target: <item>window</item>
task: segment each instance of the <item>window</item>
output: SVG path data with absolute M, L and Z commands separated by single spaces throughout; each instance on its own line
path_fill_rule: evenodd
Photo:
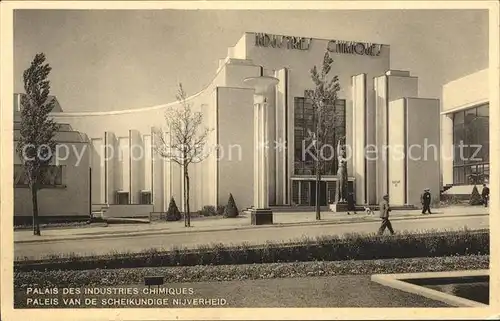
M 453 130 L 454 158 L 454 164 L 457 165 L 463 164 L 464 154 L 463 156 L 464 152 L 462 147 L 464 144 L 464 135 L 463 126 L 461 123 L 460 125 L 454 126 Z
M 151 198 L 151 192 L 149 191 L 141 191 L 140 194 L 140 204 L 150 204 L 152 203 Z
M 299 181 L 294 180 L 293 182 L 292 180 L 292 203 L 297 205 L 300 204 L 299 195 Z
M 42 177 L 41 186 L 42 188 L 59 187 L 63 187 L 63 165 L 48 165 L 42 169 Z M 14 167 L 14 187 L 28 187 L 28 177 L 26 174 L 24 165 L 16 164 Z
M 315 175 L 316 172 L 315 165 L 313 142 L 311 134 L 315 132 L 315 116 L 314 107 L 309 99 L 302 97 L 295 97 L 294 102 L 294 157 L 295 161 L 294 166 L 294 175 Z M 335 175 L 337 171 L 337 160 L 335 156 L 336 145 L 340 137 L 345 136 L 346 130 L 345 110 L 346 102 L 339 99 L 328 107 L 333 109 L 333 113 L 336 115 L 334 129 L 324 140 L 325 144 L 322 150 L 322 155 L 324 159 L 321 170 L 322 174 L 329 175 Z
M 453 135 L 454 153 L 453 170 L 454 184 L 459 185 L 478 183 L 484 182 L 489 176 L 489 104 L 483 105 L 454 113 L 453 118 Z
M 488 105 L 482 105 L 484 106 L 477 107 L 477 116 L 480 117 L 484 117 L 488 118 L 489 116 L 489 110 Z
M 304 205 L 309 205 L 310 201 L 310 182 L 308 181 L 301 181 L 299 184 L 300 191 L 300 195 L 299 204 Z
M 458 112 L 456 113 L 455 113 L 453 118 L 454 124 L 455 125 L 459 125 L 464 123 L 464 113 L 462 112 Z
M 116 204 L 117 204 L 123 205 L 131 203 L 129 201 L 129 193 L 124 191 L 117 191 L 116 194 Z

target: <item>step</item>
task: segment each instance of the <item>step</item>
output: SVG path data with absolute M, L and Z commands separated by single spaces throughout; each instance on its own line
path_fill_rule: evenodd
M 285 205 L 281 206 L 270 206 L 270 209 L 274 212 L 278 213 L 295 212 L 313 212 L 317 209 L 313 206 L 290 206 Z M 414 210 L 419 209 L 415 206 L 411 205 L 404 205 L 400 206 L 391 206 L 391 209 L 396 210 Z M 379 211 L 379 205 L 369 205 L 368 207 L 373 211 Z M 365 205 L 356 205 L 356 211 L 365 211 Z M 321 206 L 321 211 L 330 211 L 330 206 Z M 248 208 L 242 211 L 248 214 L 252 208 Z

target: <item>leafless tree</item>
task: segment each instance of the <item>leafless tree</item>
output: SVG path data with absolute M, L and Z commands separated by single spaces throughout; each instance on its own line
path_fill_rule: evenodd
M 324 164 L 324 158 L 321 152 L 331 134 L 336 130 L 337 118 L 338 116 L 335 109 L 335 103 L 340 88 L 338 76 L 330 76 L 333 60 L 327 51 L 324 56 L 322 66 L 320 72 L 315 65 L 310 72 L 312 80 L 315 86 L 314 89 L 308 92 L 307 98 L 311 100 L 314 112 L 314 127 L 313 138 L 315 153 L 316 190 L 316 200 L 315 204 L 317 221 L 321 219 L 320 212 L 320 193 L 321 171 Z
M 203 161 L 209 154 L 205 148 L 209 134 L 213 130 L 203 126 L 203 116 L 201 112 L 194 112 L 191 105 L 187 100 L 186 94 L 181 83 L 179 85 L 178 91 L 176 98 L 180 106 L 170 108 L 166 110 L 165 116 L 166 125 L 164 129 L 156 129 L 154 137 L 154 150 L 163 158 L 178 164 L 182 168 L 184 184 L 183 188 L 184 200 L 183 204 L 184 208 L 184 221 L 186 227 L 190 227 L 190 205 L 189 201 L 190 195 L 190 188 L 189 165 Z

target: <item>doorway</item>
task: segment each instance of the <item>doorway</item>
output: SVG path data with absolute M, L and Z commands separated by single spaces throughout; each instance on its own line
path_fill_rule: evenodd
M 320 181 L 320 195 L 319 199 L 320 203 L 320 206 L 327 206 L 327 185 L 325 181 Z M 311 190 L 309 204 L 311 206 L 316 206 L 316 181 L 310 181 L 310 192 Z

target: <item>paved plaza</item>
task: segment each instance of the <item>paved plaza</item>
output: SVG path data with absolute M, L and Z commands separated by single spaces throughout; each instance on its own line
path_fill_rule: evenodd
M 369 222 L 380 222 L 378 211 L 371 215 L 365 215 L 364 211 L 353 215 L 323 211 L 321 215 L 321 221 L 316 221 L 314 212 L 277 212 L 273 214 L 274 224 L 262 226 L 251 226 L 249 214 L 241 214 L 238 218 L 228 219 L 220 217 L 193 218 L 189 229 L 185 229 L 183 220 L 174 222 L 157 221 L 147 224 L 142 223 L 132 224 L 111 224 L 104 226 L 77 228 L 73 227 L 42 230 L 42 236 L 34 236 L 31 230 L 22 230 L 14 232 L 14 242 L 19 243 L 27 243 L 45 241 L 83 239 L 92 239 L 108 237 L 180 233 L 196 231 L 218 231 L 252 229 L 298 226 L 323 225 Z M 426 219 L 488 215 L 489 208 L 478 207 L 454 206 L 432 210 L 434 215 L 422 215 L 420 210 L 400 210 L 391 212 L 391 221 L 414 219 Z
M 175 246 L 192 248 L 200 245 L 213 243 L 234 244 L 245 242 L 252 244 L 263 244 L 269 241 L 276 242 L 299 238 L 303 236 L 314 237 L 329 235 L 342 235 L 346 233 L 373 233 L 378 229 L 380 220 L 377 216 L 363 219 L 366 221 L 356 221 L 353 217 L 351 222 L 343 222 L 338 217 L 346 214 L 323 213 L 324 221 L 314 222 L 314 213 L 282 213 L 274 216 L 283 222 L 288 219 L 290 223 L 253 227 L 249 225 L 249 218 L 203 220 L 193 222 L 193 228 L 184 228 L 183 222 L 131 225 L 102 227 L 96 229 L 101 234 L 88 234 L 94 232 L 93 228 L 50 230 L 42 231 L 42 237 L 37 238 L 30 236 L 31 231 L 23 231 L 15 232 L 16 240 L 14 250 L 15 257 L 42 257 L 53 254 L 76 253 L 81 255 L 106 254 L 113 251 L 124 252 L 137 252 L 152 248 L 169 249 Z M 489 227 L 489 217 L 484 208 L 474 208 L 476 212 L 471 212 L 469 207 L 469 212 L 465 211 L 452 213 L 448 211 L 436 211 L 436 215 L 412 215 L 408 213 L 393 214 L 393 225 L 395 230 L 400 232 L 405 230 L 413 232 L 436 229 L 447 230 L 458 230 L 466 227 L 470 229 L 483 229 Z M 295 216 L 295 221 L 300 217 L 311 217 L 309 223 L 292 222 Z M 361 217 L 365 214 L 357 214 Z

